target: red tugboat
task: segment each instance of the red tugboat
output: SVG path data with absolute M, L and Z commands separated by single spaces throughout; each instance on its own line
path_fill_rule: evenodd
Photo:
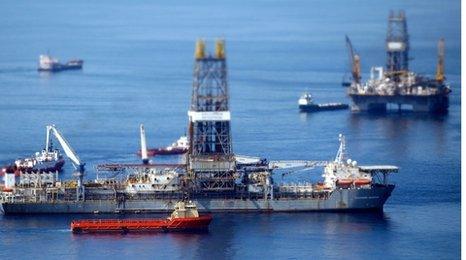
M 189 201 L 188 202 L 180 201 L 175 204 L 174 211 L 168 218 L 164 219 L 103 219 L 75 220 L 71 222 L 71 231 L 76 234 L 85 233 L 105 233 L 152 232 L 164 232 L 197 231 L 207 231 L 212 218 L 210 214 L 209 215 L 199 216 L 197 208 L 193 202 Z
M 147 155 L 149 156 L 162 155 L 175 155 L 187 153 L 189 146 L 188 140 L 186 136 L 181 136 L 177 141 L 170 145 L 166 147 L 160 148 L 151 148 L 147 149 Z M 137 155 L 141 156 L 141 151 L 139 150 Z

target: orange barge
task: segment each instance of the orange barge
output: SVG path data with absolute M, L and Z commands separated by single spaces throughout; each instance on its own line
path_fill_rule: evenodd
M 117 233 L 140 232 L 169 232 L 192 231 L 207 231 L 209 225 L 212 220 L 212 216 L 210 215 L 199 216 L 195 203 L 190 202 L 179 202 L 175 205 L 175 209 L 171 216 L 165 219 L 100 219 L 78 220 L 71 221 L 71 231 L 76 234 L 83 233 Z

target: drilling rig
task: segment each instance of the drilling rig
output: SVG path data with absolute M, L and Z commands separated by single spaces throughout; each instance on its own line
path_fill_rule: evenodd
M 434 79 L 419 75 L 409 70 L 409 53 L 410 47 L 406 16 L 404 11 L 395 12 L 391 11 L 388 18 L 388 24 L 387 35 L 385 43 L 386 47 L 386 67 L 371 67 L 370 78 L 365 82 L 361 82 L 360 71 L 359 57 L 354 51 L 351 43 L 347 36 L 346 41 L 349 52 L 351 64 L 351 70 L 353 79 L 348 89 L 348 94 L 352 100 L 351 110 L 354 112 L 385 112 L 389 110 L 396 110 L 400 112 L 404 110 L 409 110 L 415 112 L 422 112 L 442 114 L 448 112 L 450 87 L 445 81 L 444 70 L 444 49 L 445 44 L 442 38 L 438 44 L 438 60 L 435 78 Z
M 229 95 L 225 46 L 224 40 L 216 40 L 214 53 L 206 51 L 206 43 L 201 39 L 196 42 L 193 81 L 193 86 L 190 110 L 188 111 L 189 121 L 189 150 L 187 154 L 188 171 L 188 175 L 191 181 L 195 186 L 195 190 L 204 192 L 219 191 L 234 191 L 234 186 L 235 158 L 233 153 L 232 146 L 230 124 Z

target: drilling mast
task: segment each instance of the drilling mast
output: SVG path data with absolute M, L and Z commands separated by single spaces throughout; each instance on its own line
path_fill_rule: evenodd
M 189 120 L 189 150 L 187 154 L 187 158 L 189 177 L 194 184 L 197 191 L 228 191 L 234 190 L 234 182 L 235 160 L 232 148 L 230 125 L 229 96 L 227 77 L 227 72 L 225 46 L 224 40 L 217 40 L 215 44 L 215 51 L 213 55 L 205 50 L 205 42 L 199 39 L 196 44 L 191 106 L 188 112 Z
M 387 60 L 386 68 L 388 75 L 392 77 L 397 81 L 400 75 L 404 74 L 408 71 L 409 47 L 409 37 L 407 29 L 407 22 L 406 17 L 404 11 L 399 11 L 396 15 L 392 10 L 389 15 L 388 22 L 388 26 L 386 42 Z

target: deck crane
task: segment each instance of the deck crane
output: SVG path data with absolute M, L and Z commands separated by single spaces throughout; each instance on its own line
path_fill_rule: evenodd
M 330 161 L 320 161 L 298 160 L 291 160 L 287 161 L 269 161 L 269 169 L 287 169 L 291 172 L 298 171 L 302 169 L 312 169 L 316 167 L 324 167 L 330 163 Z M 343 134 L 339 134 L 339 138 L 340 144 L 337 154 L 333 162 L 341 163 L 345 163 L 347 159 L 346 144 L 345 136 Z
M 280 169 L 306 168 L 311 169 L 317 167 L 322 167 L 328 164 L 328 161 L 301 160 L 273 160 L 269 161 L 263 158 L 244 155 L 235 155 L 235 157 L 237 164 L 250 165 L 266 165 L 269 170 Z
M 316 167 L 322 167 L 328 164 L 328 162 L 326 161 L 320 161 L 300 160 L 282 160 L 278 161 L 270 161 L 269 164 L 269 169 L 284 169 L 303 168 L 312 169 Z
M 85 163 L 81 161 L 76 153 L 63 136 L 57 128 L 53 125 L 47 125 L 46 130 L 47 128 L 46 143 L 46 150 L 48 151 L 51 144 L 51 134 L 53 134 L 58 141 L 62 147 L 66 155 L 72 162 L 74 167 L 75 167 L 76 171 L 73 175 L 77 178 L 76 195 L 76 199 L 79 201 L 85 199 L 85 194 L 83 182 L 84 170 Z
M 349 53 L 349 58 L 351 70 L 351 74 L 352 76 L 353 82 L 357 84 L 361 82 L 361 78 L 360 57 L 359 56 L 355 51 L 350 40 L 348 36 L 344 36 L 346 37 L 346 45 L 348 49 Z

